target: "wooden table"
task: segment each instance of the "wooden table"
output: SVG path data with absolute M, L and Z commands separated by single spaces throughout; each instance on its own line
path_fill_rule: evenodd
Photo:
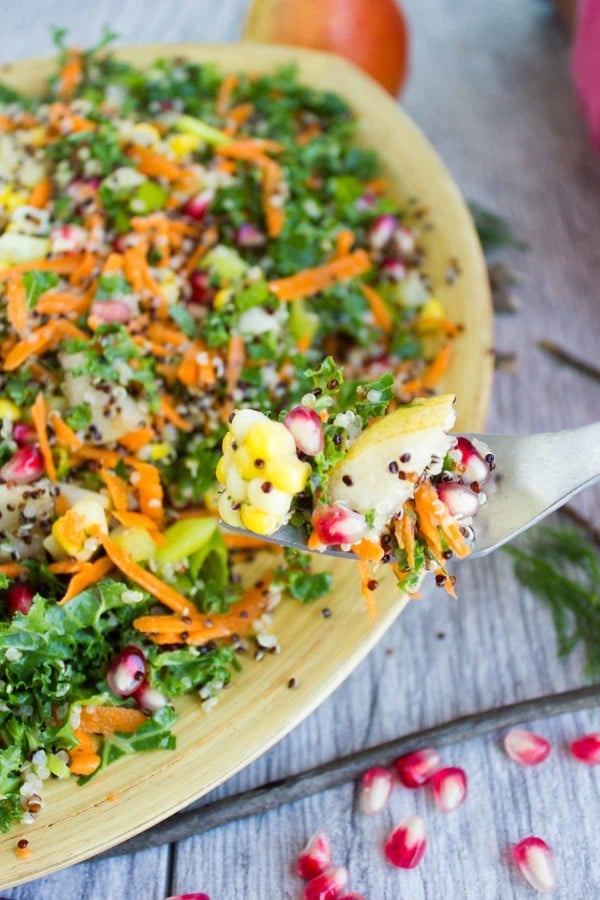
M 489 430 L 550 430 L 598 419 L 598 386 L 551 362 L 535 347 L 541 337 L 557 340 L 592 361 L 599 354 L 598 281 L 600 274 L 600 165 L 588 144 L 567 77 L 568 58 L 565 42 L 547 3 L 513 0 L 484 4 L 477 0 L 406 0 L 413 30 L 414 50 L 406 107 L 442 154 L 465 194 L 503 213 L 531 245 L 532 253 L 514 259 L 525 275 L 522 314 L 497 320 L 497 348 L 518 353 L 518 371 L 496 375 Z M 448 749 L 444 759 L 467 769 L 470 780 L 470 800 L 462 810 L 447 817 L 435 812 L 423 792 L 396 791 L 387 812 L 372 820 L 358 814 L 351 785 L 172 846 L 95 864 L 90 862 L 5 894 L 16 900 L 123 900 L 159 900 L 175 892 L 206 891 L 213 900 L 276 900 L 299 897 L 300 882 L 291 874 L 291 860 L 310 833 L 322 826 L 330 832 L 337 861 L 350 867 L 352 886 L 372 900 L 440 900 L 529 898 L 534 894 L 502 862 L 508 845 L 531 832 L 543 836 L 554 848 L 561 887 L 558 897 L 587 900 L 600 896 L 600 772 L 570 761 L 562 746 L 569 738 L 598 726 L 588 714 L 578 714 L 540 724 L 540 731 L 553 741 L 554 753 L 542 768 L 527 771 L 507 761 L 496 738 L 480 739 Z M 550 615 L 513 580 L 509 558 L 500 554 L 461 567 L 458 603 L 432 588 L 404 614 L 373 653 L 317 712 L 272 750 L 213 794 L 220 797 L 453 716 L 581 684 L 582 655 L 559 663 Z M 92 44 L 105 21 L 128 43 L 183 40 L 226 41 L 237 38 L 247 0 L 111 0 L 97 4 L 60 0 L 21 0 L 2 8 L 2 60 L 48 54 L 50 23 L 70 28 L 73 43 Z M 429 821 L 430 846 L 423 865 L 412 873 L 393 870 L 381 860 L 381 839 L 399 819 L 415 811 Z M 595 498 L 586 495 L 582 507 L 591 514 Z

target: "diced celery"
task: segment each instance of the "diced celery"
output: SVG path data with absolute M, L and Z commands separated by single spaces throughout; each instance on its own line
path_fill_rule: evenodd
M 196 135 L 208 143 L 216 146 L 222 144 L 228 143 L 232 140 L 228 135 L 210 125 L 195 117 L 184 115 L 179 118 L 175 123 L 175 128 L 180 132 Z
M 62 780 L 69 778 L 71 773 L 68 765 L 59 757 L 53 754 L 49 754 L 47 758 L 47 762 L 46 764 L 49 771 L 59 779 Z
M 208 268 L 211 273 L 217 275 L 222 283 L 229 284 L 238 280 L 243 276 L 248 268 L 247 264 L 239 254 L 232 248 L 219 244 L 210 251 L 204 257 L 202 263 L 203 268 Z
M 217 528 L 208 543 L 191 556 L 189 570 L 191 575 L 195 580 L 200 574 L 204 581 L 214 589 L 223 589 L 228 581 L 228 553 L 221 533 Z
M 291 301 L 290 305 L 289 328 L 292 336 L 296 342 L 308 340 L 309 347 L 318 330 L 319 324 L 319 318 L 318 314 L 308 309 L 303 298 Z
M 189 557 L 198 552 L 202 551 L 209 543 L 217 528 L 217 519 L 210 517 L 196 518 L 183 519 L 177 522 L 164 532 L 164 543 L 159 548 L 154 557 L 159 564 L 178 562 Z

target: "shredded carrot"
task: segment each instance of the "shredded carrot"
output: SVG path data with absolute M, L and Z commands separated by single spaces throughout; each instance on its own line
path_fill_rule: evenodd
M 81 571 L 87 563 L 74 560 L 61 560 L 50 564 L 48 568 L 52 573 L 57 575 L 66 574 L 75 574 Z
M 352 551 L 361 559 L 377 563 L 380 562 L 384 554 L 384 552 L 380 544 L 366 539 L 364 539 L 352 546 Z
M 170 643 L 165 637 L 179 641 L 194 645 L 200 645 L 212 640 L 228 636 L 234 633 L 242 635 L 251 631 L 253 621 L 260 617 L 268 605 L 267 587 L 268 579 L 264 579 L 260 587 L 254 586 L 246 590 L 241 600 L 233 605 L 227 614 L 201 614 L 196 610 L 191 617 L 191 622 L 185 621 L 177 616 L 144 616 L 134 620 L 134 627 L 158 643 Z
M 434 388 L 448 368 L 453 352 L 453 343 L 449 341 L 442 346 L 442 347 L 433 361 L 427 368 L 421 380 L 423 387 L 427 389 Z
M 160 322 L 154 322 L 149 325 L 147 332 L 148 338 L 159 343 L 167 343 L 177 348 L 188 340 L 183 333 L 173 327 L 169 327 Z
M 320 539 L 316 530 L 313 530 L 310 534 L 307 543 L 307 548 L 310 550 L 319 550 L 323 545 Z
M 87 278 L 91 276 L 97 264 L 97 260 L 93 253 L 89 251 L 84 251 L 84 252 L 75 268 L 71 271 L 70 280 L 71 284 L 75 285 L 79 285 Z
M 39 299 L 35 308 L 37 313 L 41 315 L 62 315 L 72 313 L 78 315 L 84 314 L 89 306 L 89 299 L 87 295 L 77 295 L 66 292 L 54 292 L 42 295 Z
M 436 502 L 440 502 L 436 491 L 429 481 L 424 481 L 415 491 L 414 499 L 418 522 L 418 528 L 434 558 L 442 564 L 442 548 L 439 530 L 439 523 L 436 508 Z
M 222 419 L 226 421 L 233 409 L 233 402 L 232 398 L 233 392 L 237 386 L 241 376 L 245 360 L 245 344 L 242 338 L 237 335 L 231 335 L 228 346 L 226 362 L 226 400 L 223 406 L 222 415 Z
M 153 520 L 160 521 L 164 515 L 163 504 L 163 491 L 160 479 L 160 474 L 157 468 L 149 463 L 141 462 L 134 458 L 132 463 L 139 477 L 135 486 L 141 512 Z
M 355 240 L 355 236 L 353 231 L 349 229 L 343 229 L 336 235 L 336 250 L 335 255 L 337 258 L 346 256 L 350 253 Z
M 371 268 L 371 262 L 367 253 L 363 249 L 359 249 L 345 257 L 331 261 L 321 266 L 299 272 L 297 274 L 269 282 L 269 289 L 282 301 L 289 301 L 304 297 L 313 295 L 330 287 L 337 282 L 351 279 L 363 274 Z
M 62 419 L 56 411 L 52 411 L 49 416 L 50 422 L 55 433 L 57 442 L 66 449 L 74 453 L 83 446 L 83 442 L 71 428 Z
M 99 473 L 107 488 L 109 496 L 115 510 L 122 511 L 127 510 L 128 496 L 128 486 L 126 482 L 117 475 L 106 468 L 102 468 Z
M 69 583 L 66 593 L 59 602 L 59 605 L 64 605 L 91 585 L 95 584 L 109 572 L 113 567 L 113 562 L 109 557 L 105 556 L 91 563 L 86 563 L 82 566 L 80 571 L 73 575 Z
M 6 310 L 8 319 L 11 326 L 21 338 L 27 330 L 27 324 L 28 314 L 25 288 L 21 277 L 17 275 L 8 279 L 6 286 L 7 305 Z
M 47 412 L 46 405 L 43 393 L 39 392 L 31 408 L 31 413 L 33 422 L 37 435 L 41 451 L 44 461 L 46 473 L 51 481 L 56 482 L 56 470 L 48 438 L 47 429 Z
M 254 113 L 254 104 L 247 102 L 231 107 L 227 112 L 227 119 L 233 123 L 237 128 L 243 125 Z
M 390 332 L 393 328 L 393 318 L 385 302 L 379 293 L 373 288 L 366 284 L 361 284 L 360 289 L 368 302 L 374 319 L 376 324 L 386 332 Z
M 372 576 L 371 567 L 368 559 L 359 559 L 358 564 L 361 586 L 361 592 L 366 603 L 369 619 L 374 620 L 376 609 L 374 593 L 369 586 Z
M 212 246 L 217 243 L 219 235 L 216 226 L 210 225 L 206 230 L 202 236 L 200 241 L 186 263 L 185 270 L 188 275 L 195 271 L 200 261 Z
M 155 435 L 154 431 L 150 426 L 146 426 L 124 435 L 118 439 L 118 443 L 131 452 L 136 452 L 151 442 Z
M 132 581 L 137 584 L 173 611 L 182 614 L 188 614 L 193 605 L 191 601 L 151 573 L 145 570 L 134 561 L 130 555 L 120 548 L 107 536 L 102 536 L 101 541 L 106 552 L 118 569 Z
M 283 151 L 283 145 L 278 142 L 268 139 L 240 139 L 219 145 L 217 151 L 218 155 L 245 161 L 258 162 L 264 161 L 264 153 L 271 153 L 276 154 Z
M 52 271 L 61 274 L 70 274 L 76 269 L 82 258 L 74 254 L 68 256 L 51 259 L 47 259 L 43 258 L 27 262 L 20 263 L 5 267 L 0 268 L 0 278 L 7 278 L 15 274 L 19 274 L 29 271 Z
M 52 190 L 52 183 L 50 178 L 46 176 L 35 185 L 30 194 L 28 200 L 28 205 L 37 208 L 45 208 L 49 202 Z
M 80 729 L 86 733 L 106 735 L 118 732 L 123 733 L 132 733 L 147 720 L 143 713 L 134 708 L 114 706 L 104 706 L 82 705 L 80 719 Z
M 283 174 L 280 166 L 267 156 L 258 162 L 262 172 L 263 208 L 267 229 L 267 234 L 273 238 L 278 237 L 283 229 L 285 218 L 281 188 L 283 180 Z
M 4 370 L 12 371 L 20 366 L 29 357 L 33 355 L 40 355 L 55 346 L 67 337 L 86 339 L 86 335 L 79 329 L 66 319 L 54 319 L 32 332 L 25 338 L 14 345 L 8 353 L 4 361 Z
M 165 419 L 175 426 L 180 430 L 187 432 L 191 430 L 192 425 L 178 413 L 172 400 L 167 394 L 160 394 L 160 406 L 161 412 Z
M 224 77 L 219 87 L 216 100 L 215 111 L 217 116 L 224 118 L 228 111 L 231 104 L 231 100 L 233 92 L 238 84 L 238 76 L 232 73 Z
M 135 161 L 140 172 L 150 177 L 160 177 L 172 183 L 188 184 L 194 177 L 192 173 L 165 156 L 144 147 L 136 146 L 127 149 L 127 154 Z
M 16 578 L 24 571 L 24 567 L 20 564 L 16 562 L 0 564 L 0 574 L 5 575 L 10 578 Z
M 412 515 L 412 504 L 407 503 L 404 507 L 403 514 L 401 518 L 395 522 L 395 534 L 400 547 L 406 552 L 408 566 L 412 570 L 415 564 L 415 521 Z
M 66 61 L 59 73 L 58 82 L 58 95 L 64 98 L 70 98 L 83 78 L 83 72 L 82 55 L 80 51 L 73 49 L 68 52 Z
M 184 355 L 177 371 L 177 378 L 188 387 L 198 387 L 202 385 L 209 385 L 214 383 L 216 379 L 216 375 L 213 363 L 206 349 L 202 343 L 196 341 L 190 344 Z M 206 361 L 199 362 L 199 356 L 201 360 L 206 356 Z
M 121 524 L 127 527 L 142 528 L 150 532 L 153 537 L 157 536 L 158 526 L 156 521 L 141 513 L 132 511 L 115 509 L 112 514 Z

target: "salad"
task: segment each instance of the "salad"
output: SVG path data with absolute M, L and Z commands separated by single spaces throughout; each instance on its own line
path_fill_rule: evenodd
M 329 593 L 333 576 L 311 571 L 309 555 L 290 552 L 275 558 L 271 577 L 255 585 L 242 584 L 238 555 L 264 548 L 259 538 L 220 533 L 218 515 L 265 536 L 288 516 L 312 529 L 314 542 L 360 544 L 363 590 L 372 606 L 372 565 L 390 559 L 402 590 L 413 592 L 427 568 L 451 590 L 445 567 L 448 555 L 467 552 L 471 516 L 493 461 L 479 449 L 447 438 L 452 398 L 430 398 L 451 357 L 456 327 L 436 298 L 419 240 L 423 212 L 415 201 L 399 204 L 387 195 L 375 154 L 355 145 L 353 112 L 336 94 L 304 87 L 289 67 L 269 75 L 227 74 L 183 59 L 161 60 L 142 72 L 100 47 L 84 52 L 69 49 L 58 32 L 58 65 L 43 95 L 31 98 L 0 85 L 0 829 L 34 821 L 44 808 L 44 784 L 49 778 L 86 780 L 123 754 L 174 746 L 175 698 L 193 692 L 208 711 L 245 657 L 274 647 L 269 614 L 283 595 L 303 604 Z M 265 469 L 258 486 L 229 458 L 237 439 L 253 452 L 260 444 Z M 367 491 L 349 491 L 370 441 L 378 447 Z M 398 429 L 418 456 L 405 467 Z M 391 494 L 376 494 L 384 463 Z

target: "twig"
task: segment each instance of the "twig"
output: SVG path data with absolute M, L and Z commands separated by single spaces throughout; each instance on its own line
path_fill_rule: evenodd
M 100 854 L 96 859 L 103 859 L 179 841 L 223 825 L 291 803 L 355 780 L 366 770 L 375 765 L 386 765 L 402 754 L 422 746 L 446 746 L 525 722 L 589 708 L 600 703 L 600 685 L 592 685 L 556 694 L 547 695 L 468 715 L 359 751 L 310 769 L 235 795 L 187 809 L 127 841 Z
M 585 516 L 575 508 L 569 504 L 562 507 L 561 512 L 563 514 L 569 518 L 586 532 L 593 541 L 600 547 L 600 530 Z
M 540 348 L 575 370 L 597 381 L 600 381 L 600 370 L 593 365 L 577 357 L 550 341 L 542 340 L 537 343 Z

